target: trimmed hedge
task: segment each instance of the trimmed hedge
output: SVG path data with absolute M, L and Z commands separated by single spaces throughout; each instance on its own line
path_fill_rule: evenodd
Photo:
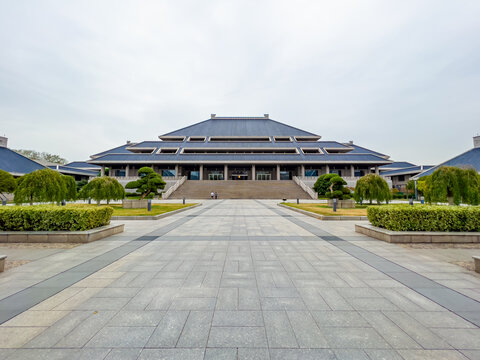
M 394 206 L 373 206 L 367 207 L 367 215 L 369 220 L 372 225 L 394 231 L 416 231 L 461 232 L 480 232 L 480 207 L 452 206 L 406 205 L 396 205 Z
M 85 206 L 69 206 L 42 205 L 38 206 L 4 206 L 0 208 L 0 231 L 81 231 L 91 229 L 109 224 L 113 211 L 112 207 L 98 206 L 87 207 Z

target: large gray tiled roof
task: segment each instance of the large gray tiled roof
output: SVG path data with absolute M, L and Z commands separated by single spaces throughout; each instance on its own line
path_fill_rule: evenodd
M 267 118 L 255 118 L 241 117 L 237 118 L 231 117 L 219 117 L 200 122 L 169 133 L 164 134 L 161 136 L 318 136 L 318 135 Z

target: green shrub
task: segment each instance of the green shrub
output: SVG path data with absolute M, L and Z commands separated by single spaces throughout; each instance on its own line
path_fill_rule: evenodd
M 116 179 L 110 177 L 104 176 L 106 177 L 99 177 L 92 180 L 82 188 L 79 197 L 83 199 L 93 198 L 97 203 L 99 205 L 101 200 L 106 200 L 108 205 L 110 200 L 121 200 L 125 198 L 125 191 L 123 187 Z
M 324 196 L 329 199 L 334 198 L 341 199 L 348 199 L 351 197 L 351 193 L 349 189 L 344 187 L 347 183 L 337 174 L 332 173 L 330 174 L 324 174 L 319 177 L 314 185 L 314 189 L 320 196 Z
M 16 182 L 13 176 L 9 173 L 0 169 L 0 193 L 11 193 L 15 190 L 16 186 Z
M 68 193 L 66 180 L 69 178 L 62 176 L 59 172 L 46 168 L 45 168 L 25 175 L 17 179 L 17 187 L 14 193 L 14 200 L 16 204 L 39 202 L 55 202 L 59 203 L 69 197 Z
M 0 208 L 0 231 L 79 231 L 91 229 L 109 224 L 113 212 L 113 208 L 104 206 L 100 207 L 94 206 L 77 206 L 73 205 L 68 207 L 51 205 L 40 205 L 36 206 L 6 206 Z
M 379 203 L 383 201 L 388 201 L 391 197 L 391 193 L 389 187 L 387 183 L 381 176 L 374 174 L 367 174 L 361 178 L 357 181 L 354 195 L 356 201 L 362 203 L 367 199 L 372 205 L 372 201 L 375 200 Z
M 162 177 L 151 168 L 149 167 L 143 167 L 139 169 L 138 174 L 140 178 L 138 180 L 132 181 L 126 184 L 126 189 L 136 189 L 137 195 L 140 195 L 140 199 L 148 198 L 149 195 L 159 195 L 158 190 L 163 190 L 166 184 Z
M 372 225 L 394 231 L 433 231 L 450 232 L 454 231 L 461 232 L 480 232 L 480 207 L 453 206 L 409 205 L 396 205 L 394 206 L 375 206 L 367 208 L 367 215 L 369 220 Z

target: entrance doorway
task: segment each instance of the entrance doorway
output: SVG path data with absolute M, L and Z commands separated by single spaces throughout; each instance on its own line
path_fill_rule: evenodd
M 257 180 L 271 180 L 271 173 L 267 172 L 265 173 L 258 173 L 256 174 Z

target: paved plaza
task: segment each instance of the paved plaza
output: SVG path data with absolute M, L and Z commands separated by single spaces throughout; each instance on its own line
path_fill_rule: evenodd
M 480 275 L 415 250 L 374 240 L 354 232 L 354 221 L 321 221 L 277 206 L 275 201 L 235 200 L 205 201 L 202 206 L 156 221 L 127 221 L 124 233 L 69 249 L 51 250 L 41 256 L 30 252 L 31 262 L 0 274 L 0 359 L 126 359 L 394 359 L 480 359 Z

